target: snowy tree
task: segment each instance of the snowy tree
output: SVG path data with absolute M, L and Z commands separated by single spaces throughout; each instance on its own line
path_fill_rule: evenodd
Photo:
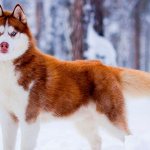
M 73 31 L 71 35 L 73 52 L 73 59 L 80 59 L 84 58 L 89 59 L 99 59 L 103 61 L 105 63 L 111 65 L 116 65 L 116 56 L 115 51 L 112 45 L 105 38 L 100 36 L 104 36 L 104 26 L 103 22 L 104 16 L 103 0 L 87 0 L 83 1 L 74 1 L 73 6 L 72 25 Z
M 150 1 L 148 0 L 110 0 L 43 0 L 17 0 L 13 1 L 7 0 L 2 0 L 1 3 L 5 9 L 12 10 L 17 3 L 20 3 L 24 9 L 27 16 L 29 25 L 32 31 L 36 38 L 38 47 L 43 51 L 50 54 L 54 55 L 59 58 L 68 60 L 75 59 L 90 59 L 90 56 L 84 54 L 90 53 L 92 59 L 96 58 L 106 60 L 105 57 L 110 58 L 107 56 L 103 56 L 104 54 L 101 49 L 102 47 L 100 44 L 93 41 L 92 45 L 97 45 L 97 50 L 92 50 L 91 47 L 91 40 L 89 43 L 89 26 L 94 28 L 90 30 L 94 32 L 95 37 L 99 38 L 98 43 L 103 37 L 106 41 L 110 40 L 112 42 L 113 46 L 116 51 L 117 55 L 114 55 L 117 60 L 117 65 L 128 67 L 145 70 L 150 70 L 150 65 L 149 61 L 150 57 L 150 43 L 149 45 L 150 37 Z M 109 49 L 104 52 L 109 53 Z M 96 53 L 94 58 L 93 56 L 94 53 Z M 94 52 L 92 54 L 91 50 Z M 87 51 L 90 49 L 90 52 Z
M 51 36 L 50 38 L 51 41 L 49 45 L 51 47 L 51 51 L 53 51 L 54 55 L 58 57 L 59 58 L 66 59 L 70 59 L 71 55 L 69 49 L 71 49 L 70 33 L 69 20 L 70 15 L 69 12 L 70 4 L 69 0 L 54 0 L 51 2 L 50 11 L 50 17 L 52 21 L 51 22 L 50 32 Z
M 115 50 L 110 42 L 111 41 L 109 41 L 105 38 L 99 35 L 94 29 L 92 24 L 89 24 L 88 29 L 88 34 L 87 38 L 88 46 L 88 50 L 84 52 L 85 57 L 88 59 L 95 59 L 100 60 L 104 63 L 108 65 L 112 65 L 114 66 L 118 65 L 116 63 L 116 54 Z
M 105 30 L 105 36 L 110 39 L 113 43 L 114 46 L 117 51 L 117 56 L 118 64 L 121 66 L 131 67 L 133 68 L 145 70 L 150 70 L 145 68 L 147 66 L 148 69 L 148 60 L 150 57 L 148 53 L 149 49 L 150 50 L 148 45 L 147 43 L 145 47 L 145 42 L 148 43 L 148 37 L 146 39 L 146 33 L 148 33 L 149 29 L 146 29 L 148 25 L 149 19 L 146 19 L 149 13 L 149 5 L 150 1 L 148 0 L 141 0 L 143 1 L 136 0 L 132 1 L 128 0 L 116 0 L 108 1 L 110 0 L 105 0 L 105 11 L 106 9 L 104 22 Z
M 104 23 L 103 25 L 104 17 L 104 6 L 103 8 L 104 4 L 104 0 L 91 0 L 91 5 L 92 11 L 91 9 L 94 18 L 93 19 L 93 23 L 94 21 L 93 26 L 95 30 L 99 35 L 104 36 Z

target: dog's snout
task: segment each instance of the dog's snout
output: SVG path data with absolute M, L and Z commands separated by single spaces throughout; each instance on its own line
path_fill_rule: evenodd
M 2 42 L 0 45 L 1 52 L 3 53 L 7 53 L 8 52 L 9 44 L 6 42 Z

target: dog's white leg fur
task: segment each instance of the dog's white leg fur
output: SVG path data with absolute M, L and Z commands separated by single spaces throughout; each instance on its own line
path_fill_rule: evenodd
M 129 134 L 122 130 L 117 126 L 112 123 L 107 117 L 107 116 L 96 111 L 96 105 L 92 103 L 90 103 L 90 104 L 86 106 L 81 108 L 73 115 L 73 119 L 76 120 L 75 123 L 75 125 L 80 134 L 86 138 L 88 138 L 87 139 L 91 146 L 92 150 L 101 150 L 101 139 L 98 134 L 98 127 L 100 127 L 100 126 L 110 133 L 113 136 L 119 139 L 123 142 L 125 141 L 125 136 Z
M 18 125 L 18 123 L 14 121 L 11 117 L 9 113 L 2 111 L 0 111 L 0 118 L 1 118 L 0 120 L 2 129 L 3 145 L 3 149 L 6 150 L 15 150 L 16 140 Z
M 39 121 L 35 121 L 34 123 L 21 122 L 21 150 L 34 150 L 35 146 L 36 146 L 36 142 L 37 140 L 40 127 Z
M 125 136 L 128 135 L 130 134 L 128 133 L 126 133 L 126 132 L 122 130 L 118 127 L 115 125 L 110 121 L 109 120 L 106 116 L 106 115 L 98 113 L 97 112 L 96 119 L 97 121 L 100 126 L 104 129 L 110 134 L 115 137 L 119 139 L 123 142 L 125 142 Z
M 81 121 L 76 122 L 75 125 L 75 126 L 77 130 L 81 135 L 87 139 L 91 147 L 91 150 L 101 150 L 101 138 L 98 134 L 98 126 L 97 126 L 95 121 L 93 120 L 95 119 L 90 118 L 92 119 L 86 118 L 88 119 L 85 119 Z
M 98 126 L 95 116 L 95 111 L 96 113 L 95 104 L 93 103 L 91 103 L 87 105 L 80 108 L 72 117 L 74 123 L 77 130 L 81 135 L 82 136 L 87 139 L 87 140 L 89 143 L 91 147 L 91 150 L 101 150 L 101 138 L 98 133 Z

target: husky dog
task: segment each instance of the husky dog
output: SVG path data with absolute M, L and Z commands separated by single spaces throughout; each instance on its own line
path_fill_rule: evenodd
M 140 71 L 121 68 L 117 68 L 103 65 L 100 61 L 63 61 L 59 60 L 54 57 L 41 53 L 36 46 L 33 38 L 27 23 L 27 19 L 21 6 L 18 3 L 12 12 L 4 11 L 0 6 L 0 121 L 2 129 L 4 150 L 14 150 L 15 148 L 17 130 L 19 125 L 21 129 L 21 150 L 32 150 L 35 148 L 39 130 L 40 115 L 47 114 L 50 120 L 54 120 L 58 118 L 72 119 L 78 132 L 87 139 L 90 145 L 92 150 L 101 150 L 101 139 L 98 134 L 97 130 L 100 125 L 108 131 L 119 139 L 124 140 L 125 135 L 128 135 L 129 133 L 126 117 L 125 99 L 124 98 L 125 94 L 135 95 L 139 94 L 139 96 L 150 95 L 150 74 Z

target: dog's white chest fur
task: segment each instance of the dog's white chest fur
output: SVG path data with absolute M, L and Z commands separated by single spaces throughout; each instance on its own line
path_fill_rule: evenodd
M 28 102 L 28 98 L 29 92 L 24 90 L 23 87 L 18 84 L 19 73 L 16 73 L 15 71 L 15 67 L 11 61 L 6 61 L 8 62 L 0 62 L 0 102 L 1 106 L 0 107 L 2 107 L 8 111 L 8 112 L 16 114 L 18 117 L 23 115 Z

